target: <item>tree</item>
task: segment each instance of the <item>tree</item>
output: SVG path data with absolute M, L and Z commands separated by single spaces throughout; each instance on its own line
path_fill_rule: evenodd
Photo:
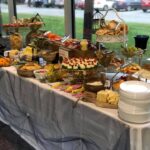
M 31 0 L 28 0 L 28 5 L 30 8 L 31 4 Z
M 25 3 L 25 0 L 16 0 L 16 3 Z
M 55 0 L 51 0 L 51 4 L 55 4 Z

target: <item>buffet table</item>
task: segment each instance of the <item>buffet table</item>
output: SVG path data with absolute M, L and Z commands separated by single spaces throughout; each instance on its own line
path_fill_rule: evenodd
M 109 109 L 97 107 L 93 104 L 85 102 L 79 101 L 76 107 L 73 107 L 77 99 L 66 93 L 62 91 L 56 89 L 52 89 L 48 84 L 41 83 L 35 79 L 29 78 L 23 78 L 18 76 L 15 67 L 0 68 L 0 115 L 1 119 L 11 126 L 16 132 L 31 144 L 37 149 L 42 150 L 149 150 L 150 148 L 149 138 L 150 128 L 150 123 L 140 124 L 134 124 L 128 123 L 123 121 L 118 118 L 118 114 L 116 109 Z

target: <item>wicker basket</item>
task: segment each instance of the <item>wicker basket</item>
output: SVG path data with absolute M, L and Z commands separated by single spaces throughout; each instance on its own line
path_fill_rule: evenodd
M 51 62 L 55 60 L 56 56 L 58 53 L 58 51 L 42 51 L 44 52 L 40 52 L 39 55 L 41 57 L 46 61 L 49 62 Z
M 21 69 L 22 65 L 18 67 L 17 70 L 18 75 L 24 77 L 35 77 L 34 74 L 34 70 L 23 70 Z
M 96 40 L 97 42 L 106 43 L 116 43 L 119 42 L 117 43 L 122 42 L 126 42 L 128 40 L 126 34 L 125 36 L 123 35 L 97 35 Z
M 125 22 L 119 15 L 117 11 L 113 8 L 109 9 L 108 9 L 105 14 L 101 17 L 100 21 L 100 25 L 101 29 L 104 28 L 102 29 L 106 28 L 104 29 L 109 30 L 109 33 L 101 34 L 103 35 L 96 34 L 96 41 L 100 43 L 124 43 L 125 46 L 126 44 L 128 39 L 127 36 L 127 29 L 125 27 Z M 108 25 L 105 24 L 105 20 L 107 20 L 106 17 L 108 13 L 109 12 L 111 11 L 114 12 L 117 18 L 115 18 L 119 21 L 117 21 L 118 23 L 115 28 L 108 28 Z M 123 32 L 119 33 L 114 32 L 116 31 L 118 27 L 122 22 L 124 24 L 123 33 L 121 33 Z

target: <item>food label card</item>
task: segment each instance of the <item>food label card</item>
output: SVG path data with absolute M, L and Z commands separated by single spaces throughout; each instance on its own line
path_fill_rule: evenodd
M 69 58 L 69 51 L 66 49 L 62 47 L 60 47 L 59 50 L 59 57 L 65 58 Z

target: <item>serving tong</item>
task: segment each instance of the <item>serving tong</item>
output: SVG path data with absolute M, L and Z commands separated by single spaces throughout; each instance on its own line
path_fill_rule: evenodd
M 70 38 L 70 35 L 66 36 L 66 34 L 61 40 L 62 44 L 63 43 Z
M 80 101 L 84 98 L 81 98 L 83 97 L 79 98 L 74 102 L 72 107 L 74 108 L 72 109 L 76 108 L 79 102 Z
M 116 77 L 118 73 L 120 73 L 122 69 L 132 64 L 131 62 L 124 64 L 120 66 L 116 73 L 114 75 L 110 80 L 110 89 L 112 89 L 113 81 L 115 77 Z

